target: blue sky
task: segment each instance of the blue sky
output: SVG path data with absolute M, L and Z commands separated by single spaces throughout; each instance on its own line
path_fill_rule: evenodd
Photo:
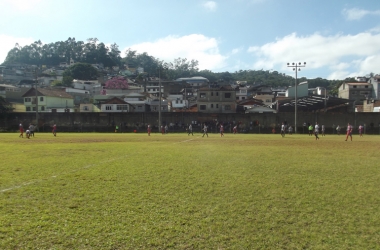
M 160 1 L 148 0 L 29 0 L 0 0 L 1 19 L 0 28 L 0 62 L 4 61 L 8 51 L 18 42 L 22 47 L 38 40 L 47 43 L 66 40 L 70 37 L 86 42 L 88 38 L 95 38 L 106 44 L 118 43 L 123 56 L 128 47 L 140 53 L 146 52 L 150 55 L 170 63 L 177 57 L 198 60 L 200 69 L 206 69 L 216 72 L 247 70 L 267 70 L 294 75 L 292 69 L 287 67 L 288 62 L 307 62 L 306 67 L 297 75 L 309 78 L 343 79 L 353 76 L 362 76 L 371 73 L 380 74 L 380 0 L 294 0 L 290 1 L 280 0 L 164 0 Z

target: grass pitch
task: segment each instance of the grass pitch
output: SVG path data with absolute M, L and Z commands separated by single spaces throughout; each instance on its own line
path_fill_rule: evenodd
M 57 138 L 48 133 L 36 133 L 36 137 L 29 139 L 18 138 L 18 134 L 0 134 L 0 249 L 375 249 L 379 247 L 380 237 L 380 203 L 379 136 L 354 136 L 352 141 L 345 142 L 343 135 L 327 135 L 319 140 L 307 135 L 286 135 L 285 139 L 279 135 L 227 134 L 222 138 L 217 134 L 209 134 L 209 138 L 202 138 L 200 133 L 192 135 L 182 134 L 134 134 L 58 133 Z

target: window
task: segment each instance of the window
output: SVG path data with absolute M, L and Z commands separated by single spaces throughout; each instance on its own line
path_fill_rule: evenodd
M 247 99 L 244 97 L 242 97 L 242 100 Z
M 41 106 L 41 111 L 45 111 L 45 107 L 43 106 Z
M 200 110 L 206 110 L 206 105 L 200 105 Z
M 213 96 L 213 92 L 211 92 L 211 96 Z
M 112 110 L 112 106 L 111 105 L 107 105 L 106 108 L 106 110 Z
M 211 104 L 211 108 L 213 108 L 213 104 Z
M 231 93 L 225 93 L 224 97 L 227 98 L 231 98 Z
M 39 101 L 43 102 L 44 101 L 44 97 L 40 97 L 40 100 Z
M 31 98 L 25 98 L 25 102 L 31 102 Z
M 206 98 L 206 93 L 200 93 L 200 98 L 202 99 Z
M 231 106 L 229 105 L 225 105 L 225 110 L 231 110 Z
M 240 93 L 246 93 L 248 91 L 246 90 L 240 90 Z
M 271 99 L 266 99 L 265 103 L 266 102 L 271 102 Z
M 216 108 L 219 108 L 218 104 L 216 104 Z
M 33 109 L 31 110 L 36 111 L 36 107 L 35 106 L 31 108 Z
M 219 94 L 220 93 L 216 92 L 216 96 L 219 96 Z
M 125 111 L 123 110 L 127 111 L 128 110 L 127 105 L 117 105 L 117 110 L 120 110 Z
M 83 110 L 88 111 L 88 106 L 84 106 L 83 109 Z
M 30 107 L 26 107 L 26 111 L 31 111 L 31 108 Z
M 236 97 L 236 100 L 239 100 L 239 97 Z
M 368 85 L 366 85 L 365 88 L 368 88 Z
M 356 84 L 355 86 L 354 84 L 353 88 L 357 88 Z

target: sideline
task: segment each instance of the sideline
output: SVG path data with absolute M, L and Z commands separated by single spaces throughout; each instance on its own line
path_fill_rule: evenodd
M 129 155 L 127 155 L 119 157 L 110 159 L 94 164 L 87 165 L 83 167 L 65 172 L 59 175 L 54 175 L 49 178 L 55 178 L 57 177 L 66 175 L 80 171 L 86 169 L 90 169 L 88 168 L 94 167 L 107 163 L 119 160 L 123 158 L 125 158 Z M 7 188 L 0 190 L 0 193 L 4 193 L 12 190 L 22 188 L 22 187 L 38 183 L 42 182 L 43 180 L 31 180 L 32 181 L 27 182 Z M 45 180 L 51 180 L 47 178 L 46 178 Z

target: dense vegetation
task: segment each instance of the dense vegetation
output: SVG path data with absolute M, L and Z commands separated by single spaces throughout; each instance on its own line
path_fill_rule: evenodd
M 234 72 L 222 72 L 216 73 L 209 70 L 199 70 L 197 60 L 193 60 L 189 61 L 185 58 L 177 58 L 173 62 L 167 63 L 146 53 L 139 54 L 135 51 L 131 50 L 127 50 L 124 57 L 121 56 L 121 52 L 116 42 L 108 47 L 96 38 L 89 38 L 86 43 L 82 41 L 76 41 L 75 38 L 69 38 L 65 41 L 60 41 L 48 44 L 42 44 L 41 40 L 22 47 L 17 44 L 8 53 L 4 65 L 11 63 L 18 63 L 38 65 L 58 65 L 63 62 L 69 63 L 71 58 L 76 62 L 92 64 L 96 63 L 101 64 L 106 68 L 110 68 L 113 66 L 118 66 L 123 69 L 126 66 L 130 68 L 142 67 L 148 76 L 158 76 L 157 69 L 161 67 L 161 77 L 168 79 L 176 79 L 182 77 L 202 76 L 207 78 L 212 82 L 247 81 L 248 84 L 266 84 L 274 87 L 279 86 L 289 86 L 294 84 L 294 78 L 276 71 L 262 70 L 242 70 Z M 331 94 L 337 94 L 338 88 L 343 81 L 337 80 L 333 81 L 320 78 L 312 79 L 300 78 L 299 82 L 308 80 L 310 88 L 319 86 L 328 88 Z M 91 79 L 96 75 L 91 72 Z M 72 77 L 72 73 L 67 75 Z M 351 81 L 354 79 L 345 79 Z

